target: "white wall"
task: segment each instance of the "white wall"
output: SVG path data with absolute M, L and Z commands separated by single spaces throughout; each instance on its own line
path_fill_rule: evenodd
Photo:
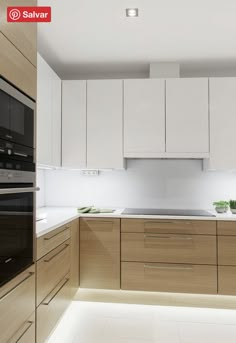
M 37 169 L 36 178 L 36 183 L 37 187 L 40 187 L 40 191 L 37 192 L 36 203 L 36 207 L 41 207 L 45 206 L 45 171 L 40 169 Z
M 202 161 L 198 160 L 128 160 L 127 170 L 123 171 L 111 171 L 103 172 L 97 177 L 82 176 L 79 171 L 69 171 L 57 170 L 45 171 L 45 202 L 47 206 L 68 206 L 91 205 L 106 207 L 158 207 L 181 208 L 203 208 L 207 209 L 211 208 L 213 200 L 223 199 L 236 198 L 236 173 L 224 172 L 202 172 Z

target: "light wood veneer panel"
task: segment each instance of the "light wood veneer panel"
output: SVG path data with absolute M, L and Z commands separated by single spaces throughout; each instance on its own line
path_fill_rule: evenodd
M 99 218 L 87 219 L 84 218 L 80 220 L 80 287 L 89 288 L 116 289 L 120 289 L 120 219 L 111 219 Z
M 121 267 L 121 288 L 125 290 L 155 291 L 160 292 L 198 293 L 213 294 L 217 293 L 217 266 L 198 265 L 168 264 L 148 263 L 122 262 Z
M 211 264 L 216 265 L 217 261 L 216 252 L 216 237 L 208 235 L 192 235 L 154 234 L 132 233 L 122 233 L 121 256 L 122 261 L 158 262 L 175 263 L 206 264 Z
M 135 232 L 139 233 L 143 232 L 147 233 L 174 234 L 193 234 L 212 235 L 216 235 L 216 221 L 207 220 L 203 221 L 197 220 L 174 220 L 140 219 L 121 219 L 121 232 Z

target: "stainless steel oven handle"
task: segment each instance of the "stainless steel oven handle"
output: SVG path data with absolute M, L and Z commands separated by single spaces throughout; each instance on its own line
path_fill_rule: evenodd
M 38 187 L 31 187 L 27 188 L 14 188 L 0 189 L 0 195 L 5 194 L 12 194 L 23 193 L 27 193 L 36 192 L 40 190 L 40 188 Z
M 27 158 L 29 156 L 27 154 L 18 152 L 14 152 L 13 154 L 17 156 L 23 157 Z

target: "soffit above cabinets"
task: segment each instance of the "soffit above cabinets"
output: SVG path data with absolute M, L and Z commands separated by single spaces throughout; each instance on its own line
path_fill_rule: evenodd
M 135 0 L 134 6 L 139 8 L 139 18 L 126 18 L 125 9 L 132 5 L 125 0 L 85 0 L 55 1 L 39 0 L 38 5 L 52 6 L 52 22 L 38 26 L 38 44 L 40 52 L 59 75 L 65 79 L 72 78 L 86 78 L 86 75 L 104 74 L 123 72 L 122 78 L 129 77 L 129 73 L 144 73 L 148 71 L 148 66 L 150 62 L 176 61 L 183 65 L 182 72 L 188 71 L 190 68 L 211 69 L 213 64 L 222 68 L 231 66 L 235 68 L 236 46 L 235 42 L 236 24 L 235 18 L 236 6 L 236 0 L 223 1 L 219 0 L 167 0 L 163 1 L 157 0 Z

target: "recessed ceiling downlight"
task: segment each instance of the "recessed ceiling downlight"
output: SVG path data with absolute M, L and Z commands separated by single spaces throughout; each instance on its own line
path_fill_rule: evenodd
M 126 17 L 137 17 L 139 16 L 139 12 L 138 8 L 127 8 L 126 11 Z

